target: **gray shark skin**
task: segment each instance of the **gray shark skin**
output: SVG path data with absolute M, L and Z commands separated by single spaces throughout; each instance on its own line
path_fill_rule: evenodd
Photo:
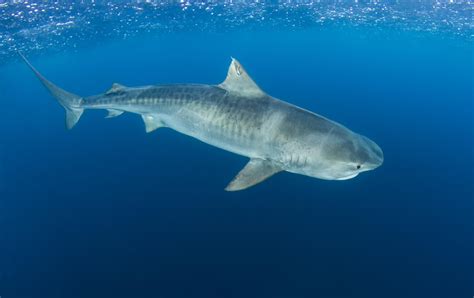
M 87 97 L 81 97 L 63 90 L 46 79 L 20 54 L 24 60 L 50 92 L 66 110 L 66 124 L 69 129 L 76 124 L 85 109 L 105 109 L 109 111 L 108 118 L 118 116 L 125 112 L 137 113 L 143 118 L 147 133 L 162 127 L 167 127 L 216 147 L 251 158 L 247 164 L 227 186 L 225 190 L 234 191 L 245 189 L 259 183 L 277 173 L 283 171 L 329 180 L 343 180 L 352 178 L 362 172 L 374 169 L 383 164 L 383 152 L 373 141 L 331 120 L 268 95 L 257 86 L 237 60 L 232 59 L 226 79 L 219 85 L 184 84 L 135 87 L 126 87 L 115 83 L 110 90 L 103 94 Z

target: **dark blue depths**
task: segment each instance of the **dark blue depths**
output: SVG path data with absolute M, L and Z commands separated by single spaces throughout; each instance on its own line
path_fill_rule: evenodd
M 125 41 L 106 42 L 72 52 L 30 57 L 32 62 L 51 80 L 69 91 L 86 96 L 106 91 L 114 81 L 128 86 L 180 82 L 217 83 L 224 79 L 230 56 L 238 58 L 259 85 L 269 94 L 329 117 L 375 140 L 385 152 L 384 166 L 347 181 L 323 181 L 284 172 L 247 191 L 229 193 L 222 190 L 247 160 L 164 128 L 147 135 L 140 118 L 132 114 L 104 120 L 105 111 L 87 111 L 73 131 L 65 131 L 63 111 L 20 60 L 1 66 L 0 169 L 0 297 L 468 297 L 473 295 L 473 89 L 472 49 L 468 41 L 419 34 L 368 30 L 303 29 L 276 32 L 268 30 L 206 34 L 181 33 L 139 37 Z

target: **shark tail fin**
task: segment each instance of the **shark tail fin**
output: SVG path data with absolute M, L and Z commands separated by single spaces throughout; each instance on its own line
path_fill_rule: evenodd
M 81 105 L 83 101 L 81 97 L 77 95 L 68 92 L 62 89 L 51 82 L 44 77 L 40 72 L 36 70 L 23 54 L 19 52 L 18 53 L 24 61 L 35 74 L 41 82 L 58 101 L 62 105 L 66 112 L 66 127 L 71 130 L 76 124 L 79 120 L 84 110 Z

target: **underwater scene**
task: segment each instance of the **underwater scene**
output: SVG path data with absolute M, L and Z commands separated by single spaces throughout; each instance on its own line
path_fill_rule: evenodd
M 457 298 L 474 296 L 474 164 L 473 160 L 474 98 L 474 1 L 468 0 L 160 1 L 54 1 L 0 1 L 0 297 L 175 297 L 198 298 L 435 297 Z

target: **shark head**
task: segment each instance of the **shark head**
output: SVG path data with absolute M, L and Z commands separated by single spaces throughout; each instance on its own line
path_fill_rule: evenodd
M 317 178 L 329 180 L 346 180 L 356 177 L 359 173 L 372 170 L 382 165 L 384 158 L 381 148 L 374 142 L 368 138 L 359 134 L 353 132 L 342 126 L 336 125 L 323 137 L 320 135 L 311 135 L 304 141 L 304 145 L 299 147 L 305 147 L 305 165 L 298 169 L 294 168 L 289 171 Z
M 359 173 L 372 170 L 382 165 L 384 159 L 383 152 L 378 145 L 367 137 L 357 134 L 347 130 L 333 135 L 329 135 L 325 143 L 320 149 L 319 156 L 322 157 L 317 163 L 318 174 L 321 178 L 333 180 L 346 180 L 356 177 Z

